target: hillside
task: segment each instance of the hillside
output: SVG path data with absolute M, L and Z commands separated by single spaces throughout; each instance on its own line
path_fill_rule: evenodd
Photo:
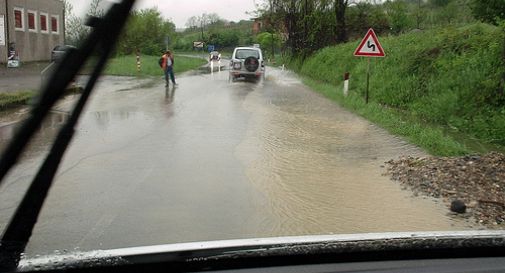
M 332 47 L 324 48 L 302 62 L 298 60 L 291 60 L 291 67 L 308 78 L 307 83 L 328 96 L 395 133 L 404 136 L 433 154 L 440 155 L 452 155 L 493 150 L 503 150 L 505 146 L 505 94 L 503 79 L 505 73 L 504 50 L 505 32 L 500 28 L 480 23 L 457 28 L 452 27 L 427 31 L 415 32 L 399 36 L 379 37 L 386 52 L 386 58 L 372 59 L 372 73 L 370 85 L 370 105 L 364 105 L 363 100 L 365 90 L 367 59 L 354 57 L 353 53 L 359 41 L 355 41 Z M 341 89 L 344 73 L 348 71 L 351 75 L 350 95 L 347 99 L 343 97 Z

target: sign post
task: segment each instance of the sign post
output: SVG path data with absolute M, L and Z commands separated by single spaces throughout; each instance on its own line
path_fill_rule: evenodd
M 141 62 L 140 51 L 137 47 L 136 54 L 137 68 L 137 72 L 140 73 L 141 71 Z
M 351 73 L 347 72 L 344 75 L 344 92 L 343 90 L 344 96 L 346 96 L 347 98 L 349 87 L 349 80 L 350 74 Z
M 368 103 L 369 99 L 369 93 L 370 71 L 370 57 L 385 57 L 385 53 L 374 31 L 370 28 L 365 36 L 355 51 L 353 56 L 364 57 L 368 57 L 367 70 L 366 85 L 365 102 Z
M 194 41 L 193 44 L 193 48 L 195 48 L 202 49 L 203 51 L 204 46 L 204 42 L 202 41 Z
M 369 98 L 369 90 L 370 74 L 370 58 L 368 58 L 367 61 L 367 70 L 366 85 L 365 102 L 367 104 L 368 104 Z

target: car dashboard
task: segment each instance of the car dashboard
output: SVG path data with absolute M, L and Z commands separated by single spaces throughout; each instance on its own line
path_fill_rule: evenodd
M 505 272 L 505 231 L 463 231 L 457 232 L 407 233 L 383 233 L 281 237 L 186 243 L 77 253 L 57 256 L 51 256 L 22 260 L 18 269 L 22 272 L 205 272 Z

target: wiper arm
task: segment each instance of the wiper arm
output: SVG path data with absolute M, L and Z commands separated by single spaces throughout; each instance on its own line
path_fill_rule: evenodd
M 9 224 L 3 233 L 0 243 L 0 271 L 10 271 L 16 269 L 21 255 L 27 244 L 43 204 L 46 198 L 62 158 L 75 132 L 75 127 L 94 86 L 110 55 L 131 10 L 135 0 L 123 0 L 111 7 L 104 17 L 93 21 L 94 29 L 81 48 L 68 53 L 43 89 L 39 101 L 32 110 L 30 116 L 24 123 L 5 151 L 0 162 L 0 181 L 4 179 L 9 170 L 14 166 L 29 141 L 38 129 L 52 107 L 63 95 L 66 88 L 89 58 L 95 52 L 100 53 L 99 58 L 87 83 L 69 119 L 59 132 L 52 146 L 50 151 L 28 189 Z

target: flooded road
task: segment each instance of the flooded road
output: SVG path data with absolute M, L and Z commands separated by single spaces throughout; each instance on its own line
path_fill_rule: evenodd
M 56 251 L 90 250 L 195 241 L 295 235 L 406 231 L 455 230 L 471 229 L 470 221 L 449 216 L 447 208 L 431 199 L 416 197 L 382 175 L 384 161 L 404 155 L 425 155 L 422 151 L 391 135 L 361 118 L 349 113 L 306 87 L 290 72 L 269 69 L 267 79 L 259 83 L 243 82 L 229 83 L 227 71 L 211 74 L 188 74 L 178 77 L 179 87 L 165 89 L 163 81 L 139 80 L 131 78 L 106 77 L 102 79 L 78 126 L 78 131 L 66 155 L 27 250 L 29 255 L 47 254 Z M 70 97 L 57 107 L 20 163 L 0 190 L 0 228 L 4 227 L 38 165 L 57 129 L 66 119 L 66 112 L 74 101 Z M 0 128 L 0 146 L 11 138 L 15 123 Z

